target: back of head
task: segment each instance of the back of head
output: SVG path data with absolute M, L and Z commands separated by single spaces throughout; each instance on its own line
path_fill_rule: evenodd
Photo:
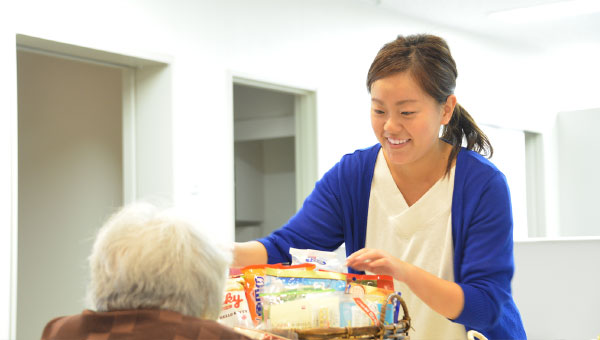
M 221 309 L 222 296 L 230 258 L 205 237 L 188 221 L 176 215 L 174 211 L 162 211 L 151 205 L 138 203 L 124 208 L 110 218 L 98 233 L 89 261 L 91 273 L 91 280 L 88 289 L 88 298 L 97 311 L 106 311 L 132 309 L 166 309 L 193 316 L 209 319 L 216 319 Z
M 373 83 L 378 80 L 395 74 L 407 72 L 421 88 L 425 92 L 440 104 L 444 104 L 449 96 L 454 94 L 458 74 L 456 64 L 450 52 L 449 46 L 444 39 L 433 35 L 423 34 L 405 36 L 399 36 L 394 40 L 384 45 L 380 50 L 372 63 L 367 76 L 367 86 L 369 93 Z M 458 102 L 454 109 L 452 117 L 449 123 L 443 127 L 441 137 L 453 146 L 452 150 L 447 163 L 446 173 L 449 173 L 453 161 L 456 157 L 464 140 L 467 149 L 475 151 L 491 157 L 493 149 L 487 137 L 477 125 L 472 117 Z

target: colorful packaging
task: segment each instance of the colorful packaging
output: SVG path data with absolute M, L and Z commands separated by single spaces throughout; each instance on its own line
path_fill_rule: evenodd
M 388 297 L 395 291 L 351 282 L 346 291 L 347 293 L 340 304 L 340 321 L 341 327 L 358 327 L 375 325 L 379 324 L 380 314 L 384 305 L 386 309 L 386 314 L 384 324 L 391 324 L 395 322 L 395 313 L 393 304 L 386 304 Z
M 308 289 L 323 290 L 334 289 L 332 290 L 343 292 L 346 287 L 346 278 L 345 274 L 326 271 L 304 271 L 292 269 L 272 268 L 267 268 L 264 285 L 261 292 L 270 293 L 277 293 L 286 291 Z
M 353 299 L 340 302 L 340 327 L 360 327 L 376 325 L 380 322 L 379 321 L 382 305 L 357 298 Z M 394 307 L 390 304 L 386 304 L 386 316 L 383 324 L 390 324 L 394 323 Z
M 253 323 L 251 317 L 244 288 L 244 279 L 239 276 L 227 278 L 224 300 L 222 307 L 222 310 L 218 318 L 218 321 L 223 324 L 233 327 L 239 326 L 242 327 L 252 327 Z
M 250 314 L 253 321 L 254 325 L 258 325 L 262 321 L 263 309 L 260 296 L 261 290 L 265 283 L 266 268 L 292 268 L 300 271 L 305 270 L 311 271 L 315 269 L 315 264 L 304 264 L 293 266 L 285 266 L 281 264 L 274 264 L 270 265 L 264 264 L 266 265 L 253 265 L 245 267 L 241 269 L 245 282 L 244 287 L 247 298 Z
M 261 293 L 261 297 L 264 305 L 264 317 L 265 327 L 268 329 L 292 328 L 297 329 L 339 327 L 340 314 L 339 316 L 340 297 L 344 293 L 331 289 L 302 289 L 279 292 L 269 293 Z
M 266 268 L 265 282 L 260 294 L 264 308 L 263 320 L 267 328 L 294 328 L 301 329 L 306 328 L 339 327 L 339 312 L 340 296 L 344 294 L 346 279 L 344 274 L 325 271 L 305 271 L 281 268 Z

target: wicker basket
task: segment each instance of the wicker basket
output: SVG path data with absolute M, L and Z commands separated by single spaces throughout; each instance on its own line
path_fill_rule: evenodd
M 391 294 L 387 299 L 387 303 L 391 303 L 393 300 L 401 305 L 403 312 L 403 318 L 394 324 L 388 325 L 384 325 L 384 321 L 386 316 L 386 308 L 382 308 L 380 316 L 379 326 L 353 327 L 346 327 L 342 328 L 338 327 L 324 328 L 302 329 L 293 330 L 297 333 L 299 340 L 342 339 L 388 339 L 409 340 L 408 332 L 410 328 L 411 322 L 409 314 L 404 300 L 397 294 Z

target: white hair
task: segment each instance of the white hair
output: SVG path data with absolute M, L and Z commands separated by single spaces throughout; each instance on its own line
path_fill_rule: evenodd
M 98 232 L 89 260 L 91 279 L 88 289 L 88 300 L 97 311 L 104 311 L 147 308 L 166 309 L 189 315 L 207 319 L 216 319 L 221 309 L 224 287 L 231 255 L 220 249 L 209 239 L 203 236 L 193 224 L 170 210 L 160 210 L 149 203 L 138 203 L 126 207 L 111 217 Z

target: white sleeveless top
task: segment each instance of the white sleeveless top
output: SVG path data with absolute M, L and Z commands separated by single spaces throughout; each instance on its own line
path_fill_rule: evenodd
M 445 280 L 454 281 L 453 264 L 453 246 L 451 220 L 451 209 L 454 178 L 454 167 L 449 176 L 443 177 L 437 182 L 415 203 L 409 207 L 393 179 L 382 152 L 380 149 L 376 162 L 371 189 L 367 224 L 366 247 L 381 249 L 402 260 L 417 266 Z M 453 322 L 434 311 L 417 297 L 404 283 L 394 280 L 394 289 L 400 292 L 407 305 L 412 321 L 412 328 L 409 333 L 411 340 L 426 339 L 466 339 L 466 331 L 464 326 Z

